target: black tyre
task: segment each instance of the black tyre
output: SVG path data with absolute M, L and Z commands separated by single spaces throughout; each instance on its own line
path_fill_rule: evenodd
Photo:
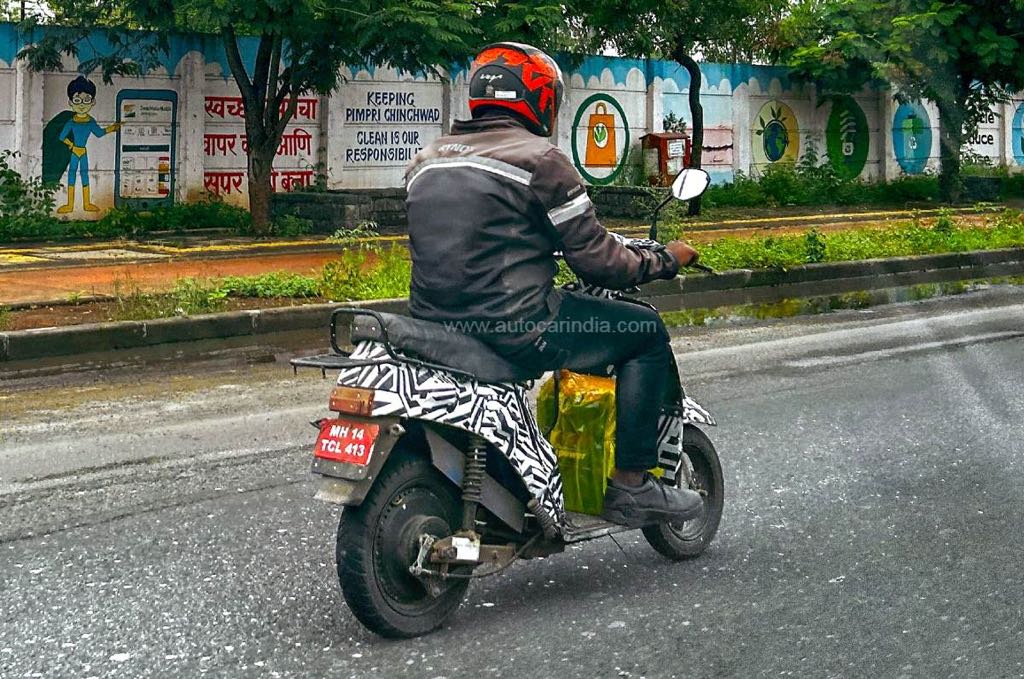
M 363 503 L 357 507 L 346 507 L 342 513 L 337 537 L 336 556 L 338 578 L 346 602 L 358 620 L 370 630 L 384 637 L 405 638 L 423 635 L 439 627 L 462 602 L 469 584 L 467 579 L 445 580 L 440 595 L 432 596 L 421 581 L 409 573 L 409 566 L 415 562 L 419 548 L 419 536 L 425 532 L 439 538 L 452 534 L 461 524 L 462 503 L 457 489 L 422 456 L 396 450 L 386 464 Z
M 704 511 L 701 516 L 686 522 L 659 524 L 643 528 L 643 534 L 651 546 L 662 555 L 673 560 L 684 560 L 694 558 L 702 554 L 717 533 L 724 506 L 724 484 L 721 466 L 716 450 L 706 435 L 695 426 L 687 425 L 684 430 L 683 451 L 692 465 L 693 477 L 692 489 L 701 493 L 704 498 Z M 683 483 L 684 476 L 681 472 L 677 478 L 679 483 Z

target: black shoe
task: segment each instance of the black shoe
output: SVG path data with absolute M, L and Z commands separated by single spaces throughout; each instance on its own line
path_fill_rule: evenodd
M 701 495 L 695 491 L 668 486 L 659 479 L 648 473 L 640 486 L 624 486 L 610 479 L 606 491 L 602 516 L 606 521 L 635 528 L 659 523 L 685 521 L 698 517 L 703 512 L 703 501 Z

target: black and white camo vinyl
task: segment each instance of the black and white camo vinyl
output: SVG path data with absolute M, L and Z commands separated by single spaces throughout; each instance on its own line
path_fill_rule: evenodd
M 338 385 L 374 389 L 373 417 L 395 415 L 445 424 L 476 433 L 503 453 L 523 479 L 529 491 L 561 527 L 565 521 L 562 482 L 555 452 L 539 429 L 525 386 L 516 384 L 486 384 L 456 376 L 450 373 L 392 361 L 382 344 L 375 342 L 362 342 L 354 350 L 351 359 L 380 361 L 372 365 L 348 368 L 339 372 Z M 687 397 L 679 413 L 665 413 L 659 423 L 659 464 L 665 471 L 665 478 L 675 481 L 682 459 L 682 436 L 684 426 L 689 423 L 714 424 L 714 419 L 698 404 Z

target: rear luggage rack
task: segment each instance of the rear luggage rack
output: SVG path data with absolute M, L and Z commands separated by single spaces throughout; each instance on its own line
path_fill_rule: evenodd
M 332 353 L 296 358 L 289 360 L 295 372 L 301 367 L 319 369 L 325 378 L 327 370 L 339 370 L 349 368 L 371 366 L 383 363 L 406 364 L 433 370 L 446 372 L 473 380 L 477 379 L 474 375 L 457 369 L 425 361 L 397 353 L 390 341 L 384 319 L 378 312 L 360 308 L 340 308 L 332 311 L 330 325 L 330 338 Z M 338 317 L 346 314 L 350 316 L 369 316 L 377 321 L 381 337 L 378 341 L 384 348 L 388 355 L 388 359 L 354 359 L 350 357 L 351 353 L 344 350 L 338 345 L 337 321 Z

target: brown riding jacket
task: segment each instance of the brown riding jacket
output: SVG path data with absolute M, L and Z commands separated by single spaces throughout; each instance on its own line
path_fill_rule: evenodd
M 555 252 L 561 252 L 571 269 L 585 282 L 612 289 L 623 289 L 656 279 L 676 277 L 680 265 L 668 251 L 636 248 L 621 243 L 600 224 L 578 173 L 565 153 L 507 115 L 455 122 L 450 135 L 439 138 L 416 155 L 406 172 L 410 248 L 413 266 L 410 302 L 412 316 L 436 321 L 495 320 L 548 320 L 556 314 L 560 298 L 552 281 L 557 270 Z

